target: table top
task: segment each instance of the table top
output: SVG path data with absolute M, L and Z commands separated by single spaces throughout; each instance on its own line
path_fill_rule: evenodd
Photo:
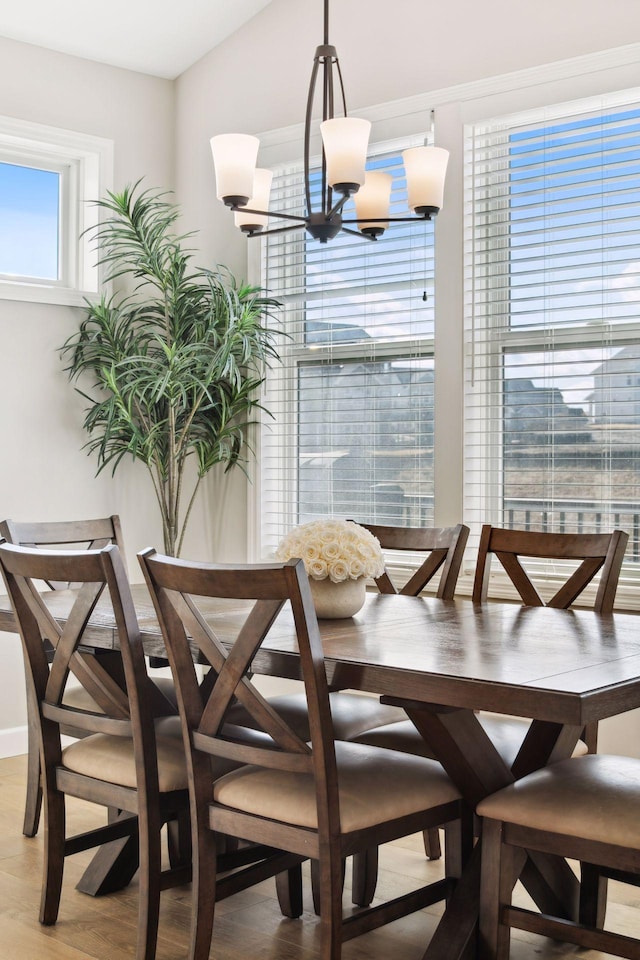
M 477 606 L 467 600 L 442 601 L 435 598 L 369 594 L 361 612 L 349 620 L 319 620 L 329 680 L 335 686 L 457 707 L 488 710 L 568 724 L 586 723 L 640 707 L 640 619 L 630 614 L 597 615 L 590 611 L 524 607 L 504 602 Z M 255 672 L 299 679 L 299 664 L 291 615 L 286 608 L 276 621 L 263 648 L 254 661 Z M 161 656 L 164 650 L 156 615 L 144 584 L 132 588 L 146 652 Z M 246 602 L 205 601 L 205 616 L 222 641 L 230 639 L 247 609 Z M 96 611 L 88 638 L 99 647 L 112 647 L 118 643 L 109 604 L 102 604 Z M 69 591 L 47 593 L 47 602 L 54 616 L 63 619 L 71 601 Z M 0 598 L 0 630 L 16 630 L 7 598 Z

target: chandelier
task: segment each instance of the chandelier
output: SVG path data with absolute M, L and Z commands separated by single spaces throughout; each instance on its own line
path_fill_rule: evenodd
M 392 174 L 365 170 L 369 136 L 371 125 L 368 120 L 348 117 L 342 76 L 336 50 L 329 42 L 329 0 L 324 0 L 324 43 L 316 48 L 307 101 L 304 130 L 304 164 L 305 216 L 269 208 L 272 171 L 256 167 L 259 144 L 258 138 L 247 134 L 221 134 L 211 138 L 217 186 L 217 197 L 234 212 L 235 224 L 249 237 L 290 231 L 304 227 L 313 238 L 325 243 L 342 232 L 376 241 L 391 223 L 423 222 L 435 216 L 442 206 L 448 151 L 438 147 L 418 146 L 403 151 L 409 209 L 414 215 L 390 216 Z M 320 127 L 322 146 L 320 200 L 315 210 L 312 201 L 310 150 L 312 117 L 319 75 L 322 89 L 322 120 Z M 343 208 L 353 195 L 356 218 L 343 218 Z M 290 221 L 289 225 L 266 229 L 269 217 Z M 336 87 L 343 115 L 334 116 Z

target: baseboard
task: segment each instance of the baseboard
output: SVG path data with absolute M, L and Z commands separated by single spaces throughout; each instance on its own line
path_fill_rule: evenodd
M 26 725 L 17 727 L 0 730 L 0 758 L 6 758 L 27 753 L 28 735 L 28 729 Z

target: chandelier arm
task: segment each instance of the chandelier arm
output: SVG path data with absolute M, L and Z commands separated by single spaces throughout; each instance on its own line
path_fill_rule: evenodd
M 318 53 L 316 53 L 309 86 L 305 118 L 304 135 L 304 174 L 305 188 L 306 208 L 308 216 L 312 213 L 310 180 L 310 149 L 311 123 L 314 97 L 319 65 L 319 60 Z
M 382 216 L 371 218 L 344 218 L 342 223 L 380 223 L 381 221 L 398 223 L 405 222 L 421 222 L 429 220 L 438 212 L 435 207 L 434 210 L 419 216 L 405 217 Z
M 339 81 L 342 99 L 343 109 L 343 113 L 346 118 L 347 114 L 346 98 L 343 80 L 339 61 L 336 57 L 335 63 Z
M 364 234 L 358 231 L 347 228 L 343 226 L 342 228 L 342 232 L 358 237 L 360 239 L 364 239 L 368 240 L 373 241 L 377 240 L 377 236 L 373 235 Z M 356 222 L 354 221 L 342 221 L 345 222 Z
M 263 237 L 268 235 L 279 234 L 301 229 L 306 224 L 302 223 L 297 223 L 292 225 L 264 230 L 251 231 L 246 234 L 247 238 Z
M 254 209 L 244 206 L 234 206 L 230 209 L 242 213 L 249 213 L 264 216 L 274 217 L 282 219 L 293 220 L 299 221 L 303 224 L 307 222 L 307 217 L 293 214 L 270 210 L 260 210 Z
M 343 194 L 340 198 L 332 208 L 328 211 L 327 215 L 327 219 L 331 219 L 335 214 L 340 213 L 344 205 L 349 198 L 349 194 Z M 354 220 L 353 222 L 358 222 Z

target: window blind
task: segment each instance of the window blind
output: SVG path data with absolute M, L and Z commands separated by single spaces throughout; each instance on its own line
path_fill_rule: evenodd
M 640 89 L 468 126 L 465 138 L 465 340 L 466 344 L 465 517 L 476 532 L 482 522 L 541 530 L 597 532 L 621 527 L 630 533 L 629 570 L 640 558 Z
M 264 238 L 262 283 L 283 305 L 280 319 L 289 338 L 281 344 L 282 363 L 270 371 L 263 401 L 273 418 L 266 417 L 262 429 L 260 463 L 262 556 L 270 554 L 283 534 L 294 525 L 324 516 L 343 517 L 369 522 L 404 524 L 433 521 L 433 386 L 434 272 L 433 223 L 391 225 L 383 236 L 374 242 L 343 234 L 323 246 L 300 230 Z M 392 214 L 406 215 L 406 187 L 400 151 L 416 140 L 379 147 L 368 167 L 393 174 Z M 274 206 L 304 212 L 303 171 L 293 166 L 276 171 L 272 193 Z M 352 201 L 344 209 L 344 218 L 355 216 Z

